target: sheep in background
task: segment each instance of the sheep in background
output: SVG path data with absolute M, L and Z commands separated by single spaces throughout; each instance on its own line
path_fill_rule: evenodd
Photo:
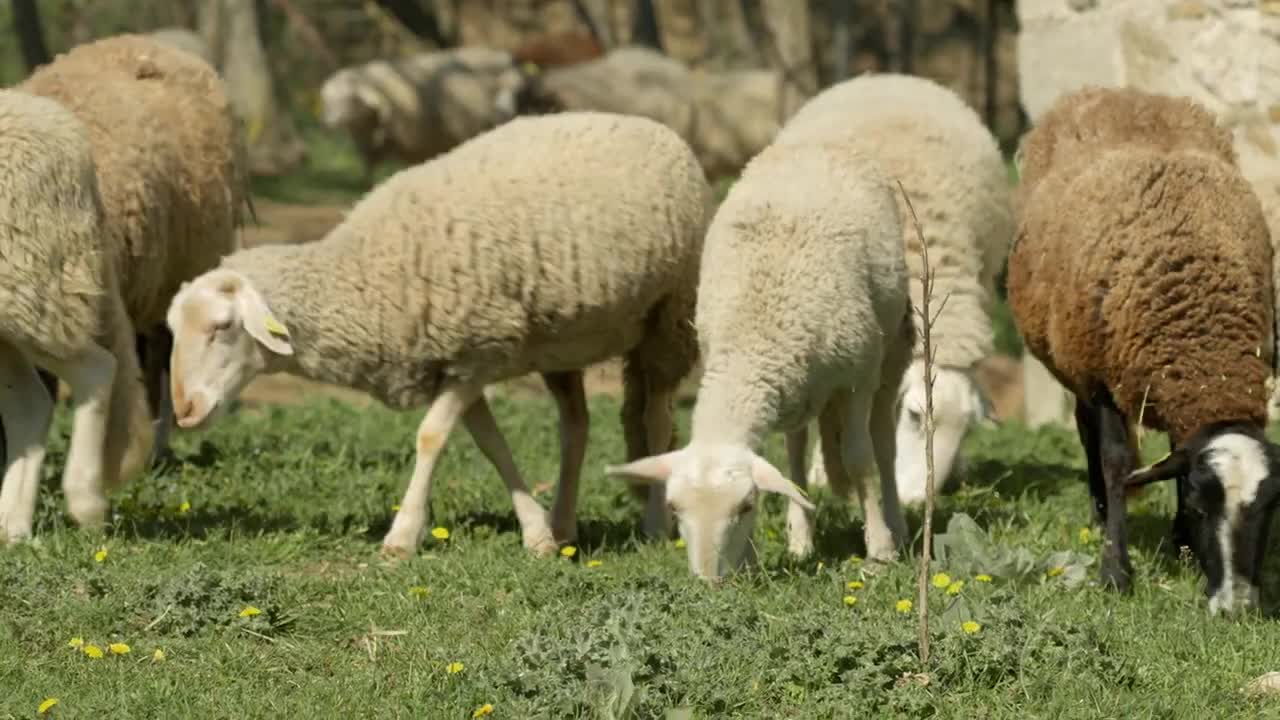
M 672 131 L 648 119 L 599 113 L 567 113 L 514 120 L 464 143 L 441 157 L 395 174 L 366 195 L 323 240 L 297 245 L 267 245 L 239 251 L 179 291 L 167 316 L 175 337 L 172 384 L 180 427 L 207 425 L 258 373 L 283 371 L 367 392 L 391 408 L 430 406 L 417 433 L 417 464 L 383 547 L 393 557 L 416 553 L 426 521 L 434 464 L 459 418 L 509 488 L 525 547 L 541 555 L 576 537 L 576 496 L 588 431 L 582 369 L 620 354 L 625 359 L 622 419 L 629 458 L 667 451 L 674 443 L 673 400 L 679 384 L 698 361 L 692 321 L 700 253 L 713 193 L 687 145 Z M 487 385 L 531 372 L 540 373 L 558 403 L 561 425 L 561 473 L 550 519 L 529 493 L 481 392 Z M 653 535 L 667 530 L 662 493 L 652 491 L 644 528 Z
M 1085 88 L 1059 97 L 1026 137 L 1020 154 L 1019 227 L 1009 260 L 1008 298 L 1026 346 L 1076 398 L 1076 421 L 1087 458 L 1090 493 L 1105 535 L 1100 574 L 1104 583 L 1124 591 L 1132 584 L 1125 521 L 1126 488 L 1176 477 L 1178 505 L 1174 520 L 1175 545 L 1190 545 L 1206 577 L 1210 614 L 1256 605 L 1270 518 L 1280 494 L 1280 448 L 1264 439 L 1269 381 L 1274 371 L 1273 251 L 1260 201 L 1238 169 L 1230 135 L 1206 108 L 1189 99 L 1126 89 Z M 1172 452 L 1153 466 L 1136 471 L 1138 426 L 1168 433 Z
M 811 504 L 800 489 L 757 453 L 769 432 L 785 432 L 791 476 L 804 484 L 807 425 L 816 415 L 831 483 L 843 498 L 852 484 L 862 501 L 867 558 L 890 562 L 907 537 L 894 483 L 894 409 L 896 393 L 909 360 L 914 336 L 901 225 L 893 188 L 875 161 L 840 133 L 811 134 L 807 142 L 775 143 L 753 158 L 714 216 L 705 242 L 696 313 L 697 336 L 704 368 L 693 412 L 690 442 L 680 449 L 605 468 L 609 475 L 663 488 L 678 519 L 692 573 L 713 580 L 752 559 L 751 537 L 762 491 L 788 496 L 788 542 L 790 553 L 802 557 L 812 551 Z M 881 477 L 877 488 L 863 477 L 874 459 Z
M 337 71 L 326 80 L 321 89 L 322 119 L 327 126 L 348 132 L 364 161 L 364 179 L 368 183 L 377 164 L 392 158 L 411 165 L 423 162 L 450 150 L 461 143 L 510 119 L 514 113 L 500 109 L 497 98 L 521 86 L 524 81 L 509 52 L 481 47 L 463 47 L 386 61 L 378 60 Z
M 919 217 L 934 276 L 932 343 L 935 355 L 933 458 L 937 488 L 943 491 L 962 463 L 960 445 L 973 424 L 994 420 L 975 374 L 978 363 L 994 351 L 991 312 L 996 296 L 995 280 L 1005 261 L 1014 226 L 1008 171 L 996 141 L 974 110 L 956 93 L 928 78 L 887 73 L 860 76 L 827 88 L 800 108 L 774 142 L 781 144 L 837 135 L 875 159 L 889 175 L 901 182 Z M 925 500 L 927 470 L 923 419 L 926 387 L 921 330 L 919 326 L 911 365 L 900 388 L 895 462 L 898 494 L 903 503 L 919 503 Z M 913 305 L 921 307 L 923 262 L 919 238 L 901 194 L 897 192 Z M 824 484 L 821 446 L 816 447 L 810 483 Z

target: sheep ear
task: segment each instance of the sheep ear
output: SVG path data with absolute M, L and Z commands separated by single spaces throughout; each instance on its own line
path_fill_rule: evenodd
M 1187 475 L 1190 467 L 1190 457 L 1183 449 L 1179 449 L 1146 467 L 1134 471 L 1125 479 L 1125 486 L 1134 487 Z
M 982 425 L 986 427 L 995 427 L 999 425 L 999 420 L 996 416 L 992 404 L 986 394 L 979 385 L 975 381 L 972 386 L 974 391 L 975 403 L 979 411 L 976 420 Z
M 678 456 L 684 450 L 674 450 L 669 452 L 640 459 L 620 465 L 609 465 L 604 468 L 607 476 L 620 478 L 634 485 L 643 485 L 664 484 L 669 478 Z
M 802 490 L 795 484 L 783 476 L 779 470 L 762 457 L 755 455 L 752 460 L 751 467 L 752 480 L 757 488 L 763 491 L 778 493 L 787 497 L 807 510 L 814 510 L 815 506 L 805 496 Z
M 235 293 L 236 304 L 240 312 L 243 325 L 249 334 L 268 349 L 279 355 L 292 355 L 293 351 L 289 331 L 272 313 L 259 292 L 248 283 L 244 282 L 240 284 Z

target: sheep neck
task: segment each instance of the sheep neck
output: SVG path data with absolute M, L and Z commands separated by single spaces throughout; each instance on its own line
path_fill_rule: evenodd
M 743 356 L 730 356 L 709 361 L 703 374 L 692 416 L 691 443 L 744 445 L 754 451 L 760 447 L 773 425 L 778 398 L 775 390 L 770 384 L 758 382 L 757 374 L 749 366 L 749 359 Z

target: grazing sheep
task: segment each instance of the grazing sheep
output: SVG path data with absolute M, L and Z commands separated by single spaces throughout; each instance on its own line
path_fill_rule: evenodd
M 524 82 L 509 52 L 482 47 L 461 47 L 449 50 L 429 52 L 391 61 L 377 60 L 359 66 L 344 68 L 331 75 L 321 87 L 322 117 L 327 126 L 348 132 L 364 160 L 364 180 L 369 181 L 377 164 L 392 157 L 410 165 L 426 161 L 512 118 L 512 112 L 500 109 L 497 99 L 506 89 L 519 87 Z
M 247 198 L 243 143 L 221 80 L 210 64 L 148 36 L 125 34 L 77 46 L 36 71 L 18 87 L 24 91 L 58 100 L 86 125 L 92 145 L 114 263 L 127 310 L 137 336 L 128 353 L 140 354 L 149 407 L 155 420 L 155 455 L 167 452 L 167 435 L 172 419 L 172 405 L 164 395 L 163 376 L 170 342 L 164 323 L 166 309 L 179 284 L 216 265 L 219 258 L 237 247 L 237 232 Z
M 123 303 L 112 240 L 106 226 L 88 129 L 76 116 L 54 100 L 11 89 L 0 91 L 0 176 L 6 180 L 0 199 L 0 326 L 0 422 L 4 427 L 6 468 L 0 494 L 0 535 L 9 542 L 30 538 L 53 403 L 35 369 L 44 366 L 71 385 L 73 397 L 73 430 L 63 475 L 63 486 L 69 511 L 81 526 L 96 527 L 104 521 L 107 504 L 101 488 L 113 486 L 137 473 L 150 447 L 150 426 L 136 378 L 138 371 L 132 347 L 134 333 Z
M 1230 132 L 1215 124 L 1214 115 L 1192 100 L 1127 89 L 1086 88 L 1060 97 L 1022 142 L 1019 193 L 1020 222 L 1009 262 L 1009 302 L 1027 347 L 1076 398 L 1076 421 L 1087 456 L 1090 491 L 1106 537 L 1100 573 L 1104 582 L 1126 591 L 1132 582 L 1125 525 L 1125 488 L 1177 477 L 1178 508 L 1173 525 L 1177 544 L 1190 544 L 1207 578 L 1210 614 L 1256 603 L 1269 519 L 1280 494 L 1280 449 L 1262 437 L 1274 357 L 1273 253 L 1261 204 L 1237 167 Z M 1173 451 L 1164 460 L 1136 472 L 1135 430 L 1138 425 L 1168 433 Z
M 750 542 L 762 490 L 787 495 L 789 550 L 802 557 L 812 550 L 811 505 L 800 489 L 757 453 L 769 432 L 784 432 L 792 477 L 803 484 L 808 422 L 817 417 L 829 475 L 840 496 L 847 496 L 851 476 L 862 502 L 868 558 L 889 562 L 906 536 L 894 482 L 894 401 L 914 340 L 899 214 L 890 182 L 870 157 L 842 141 L 826 142 L 816 134 L 806 143 L 772 144 L 750 162 L 715 215 L 705 242 L 696 313 L 697 333 L 704 369 L 693 412 L 691 438 L 686 447 L 605 469 L 607 473 L 635 483 L 663 485 L 686 542 L 689 567 L 696 576 L 715 580 L 751 559 Z M 863 479 L 873 457 L 882 477 L 878 491 Z
M 860 76 L 828 88 L 803 105 L 774 142 L 785 143 L 836 134 L 874 158 L 889 175 L 901 182 L 919 217 L 934 274 L 932 344 L 935 354 L 933 459 L 938 490 L 958 474 L 961 442 L 975 422 L 995 421 L 975 375 L 978 363 L 993 352 L 992 307 L 996 297 L 995 279 L 1004 264 L 1014 228 L 1009 174 L 996 140 L 972 108 L 952 90 L 924 77 L 885 73 Z M 924 433 L 925 391 L 924 353 L 919 326 L 911 364 L 900 387 L 895 466 L 898 493 L 902 503 L 919 503 L 925 500 L 927 470 Z M 919 237 L 901 193 L 897 192 L 913 303 L 921 305 L 923 264 Z M 821 447 L 816 447 L 810 482 L 823 484 Z
M 283 371 L 368 392 L 392 409 L 431 405 L 417 433 L 417 464 L 395 520 L 382 545 L 393 556 L 416 552 L 427 517 L 432 468 L 459 418 L 511 492 L 525 547 L 542 554 L 575 537 L 577 483 L 588 437 L 582 368 L 612 357 L 625 356 L 622 418 L 629 457 L 641 457 L 673 446 L 673 395 L 698 358 L 692 319 L 702 238 L 713 195 L 690 150 L 673 132 L 647 119 L 598 113 L 568 113 L 518 119 L 474 138 L 435 160 L 398 172 L 364 197 L 340 225 L 319 241 L 294 246 L 268 245 L 239 251 L 177 293 L 167 318 L 174 335 L 172 390 L 180 427 L 197 427 L 216 415 L 259 373 Z M 562 471 L 550 521 L 528 491 L 482 395 L 484 386 L 531 372 L 540 373 L 560 406 Z M 652 533 L 666 529 L 661 492 L 652 492 L 645 527 Z

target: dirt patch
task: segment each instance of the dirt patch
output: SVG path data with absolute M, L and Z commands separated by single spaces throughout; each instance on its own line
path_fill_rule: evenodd
M 297 244 L 318 240 L 341 221 L 348 209 L 349 205 L 304 205 L 280 203 L 256 196 L 253 201 L 257 224 L 250 218 L 242 230 L 241 241 L 244 247 L 254 247 L 266 244 Z

